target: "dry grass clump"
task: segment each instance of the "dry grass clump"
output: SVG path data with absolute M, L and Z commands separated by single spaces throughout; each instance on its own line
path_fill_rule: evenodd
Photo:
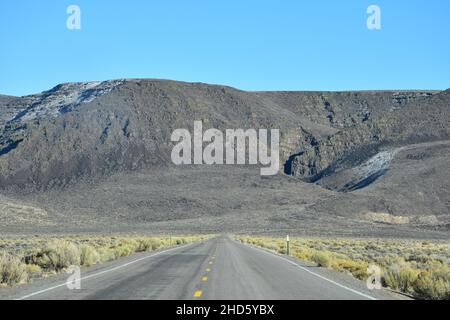
M 369 276 L 368 271 L 369 265 L 378 265 L 382 271 L 382 283 L 386 287 L 412 295 L 417 298 L 426 299 L 450 299 L 450 241 L 391 240 L 371 239 L 334 239 L 312 238 L 291 238 L 291 255 L 301 260 L 313 262 L 320 266 L 349 273 L 361 280 L 366 280 Z M 272 250 L 281 254 L 286 253 L 286 245 L 283 238 L 237 236 L 236 240 Z
M 97 236 L 91 237 L 73 236 L 71 237 L 41 237 L 0 239 L 0 286 L 9 286 L 26 282 L 31 278 L 53 273 L 61 272 L 73 265 L 86 267 L 120 258 L 134 253 L 151 251 L 176 245 L 180 245 L 206 239 L 210 236 L 177 236 L 173 237 L 167 236 L 152 237 L 148 236 Z
M 432 299 L 445 299 L 450 300 L 450 286 L 448 268 L 446 274 L 437 272 L 424 271 L 420 272 L 415 281 L 413 287 L 414 292 L 416 292 L 420 297 L 424 297 Z
M 73 243 L 65 240 L 54 240 L 45 247 L 24 255 L 24 263 L 29 264 L 36 265 L 43 269 L 59 272 L 62 270 L 67 268 L 72 265 L 81 265 L 81 252 L 80 247 Z
M 333 262 L 333 258 L 331 254 L 329 252 L 325 251 L 317 251 L 312 255 L 311 260 L 317 263 L 318 265 L 319 266 L 327 268 L 331 267 Z
M 0 254 L 0 285 L 10 285 L 18 283 L 23 283 L 27 281 L 28 277 L 26 267 L 24 263 L 22 263 L 20 259 L 12 255 L 6 254 L 2 253 L 4 254 Z
M 101 257 L 98 251 L 93 247 L 89 245 L 85 244 L 81 245 L 79 249 L 80 251 L 80 265 L 85 266 L 91 266 L 101 262 Z

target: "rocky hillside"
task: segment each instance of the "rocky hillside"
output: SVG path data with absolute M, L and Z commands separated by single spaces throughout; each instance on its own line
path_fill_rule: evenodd
M 0 96 L 0 233 L 71 232 L 202 232 L 249 232 L 357 236 L 448 237 L 450 226 L 450 120 L 450 91 L 286 92 L 247 92 L 224 86 L 170 81 L 133 79 L 95 82 L 61 84 L 46 92 L 24 97 Z M 279 128 L 282 166 L 279 176 L 261 177 L 258 168 L 250 166 L 173 166 L 169 156 L 173 147 L 169 137 L 175 128 L 192 129 L 194 120 L 202 120 L 204 129 Z
M 281 132 L 281 155 L 285 172 L 313 182 L 350 157 L 352 165 L 368 159 L 385 145 L 447 139 L 449 135 L 448 117 L 449 93 L 420 92 L 246 92 L 223 86 L 156 80 L 115 80 L 115 81 L 63 84 L 40 94 L 18 98 L 1 99 L 0 188 L 42 189 L 64 185 L 81 177 L 95 177 L 116 172 L 170 164 L 171 132 L 176 128 L 192 128 L 193 120 L 203 120 L 204 128 L 279 128 Z
M 450 96 L 448 92 L 444 92 L 433 95 L 421 97 L 413 100 L 400 108 L 390 108 L 383 113 L 353 126 L 345 127 L 337 133 L 320 140 L 316 145 L 308 147 L 293 159 L 291 174 L 299 176 L 310 181 L 315 181 L 342 169 L 358 165 L 379 153 L 383 149 L 388 149 L 392 147 L 430 141 L 448 140 L 450 136 Z M 382 154 L 378 156 L 383 158 Z

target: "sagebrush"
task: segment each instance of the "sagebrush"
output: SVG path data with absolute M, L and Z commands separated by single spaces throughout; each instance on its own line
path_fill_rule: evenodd
M 7 286 L 24 283 L 33 278 L 48 274 L 61 272 L 74 265 L 87 267 L 112 260 L 139 252 L 151 251 L 172 246 L 185 244 L 206 239 L 210 236 L 197 235 L 177 236 L 101 236 L 41 237 L 0 239 L 0 285 Z
M 313 262 L 320 266 L 346 272 L 361 280 L 366 280 L 369 276 L 368 271 L 369 265 L 378 265 L 382 271 L 382 284 L 386 287 L 408 294 L 421 299 L 450 299 L 450 241 L 395 240 L 381 239 L 336 239 L 314 238 L 291 238 L 290 245 L 290 251 L 291 255 L 301 260 Z M 275 251 L 280 254 L 286 254 L 286 244 L 283 238 L 264 237 L 238 236 L 235 238 L 240 241 Z

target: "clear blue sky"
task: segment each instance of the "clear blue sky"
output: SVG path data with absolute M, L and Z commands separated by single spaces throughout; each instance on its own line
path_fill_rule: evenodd
M 443 89 L 450 86 L 450 0 L 314 0 L 309 1 L 223 0 L 140 0 L 58 0 L 0 1 L 0 94 L 23 95 L 42 91 L 62 82 L 138 77 L 157 78 L 224 84 L 248 90 L 294 90 Z M 77 32 L 66 29 L 66 8 L 71 4 L 80 5 L 82 29 Z M 372 3 L 381 7 L 382 30 L 371 31 L 366 28 L 366 9 Z

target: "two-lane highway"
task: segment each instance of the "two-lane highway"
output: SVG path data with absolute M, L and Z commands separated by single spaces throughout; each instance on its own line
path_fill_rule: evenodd
M 0 289 L 0 298 L 5 299 L 173 299 L 232 299 L 236 300 L 269 299 L 388 299 L 393 297 L 385 292 L 368 290 L 363 283 L 348 276 L 340 275 L 335 272 L 311 266 L 290 258 L 279 256 L 264 250 L 239 243 L 224 235 L 207 241 L 155 252 L 139 254 L 82 270 L 81 279 L 81 289 L 69 290 L 65 284 L 67 275 L 37 281 L 31 284 L 10 289 Z

